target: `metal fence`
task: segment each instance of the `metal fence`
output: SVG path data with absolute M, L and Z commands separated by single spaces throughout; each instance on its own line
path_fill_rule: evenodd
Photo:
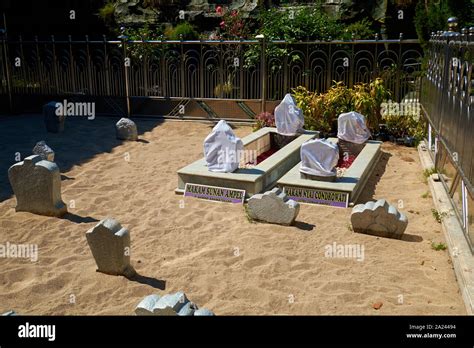
M 430 42 L 430 50 L 428 56 L 428 71 L 423 83 L 421 100 L 432 129 L 436 134 L 439 140 L 448 151 L 460 173 L 473 193 L 472 184 L 474 180 L 474 142 L 472 137 L 474 129 L 473 105 L 474 99 L 474 76 L 473 72 L 474 54 L 474 27 L 470 32 L 465 28 L 462 33 L 449 32 L 434 34 Z
M 430 41 L 430 47 L 428 57 L 428 71 L 422 85 L 421 102 L 425 114 L 429 122 L 428 143 L 435 162 L 436 168 L 447 190 L 470 243 L 474 251 L 474 191 L 473 187 L 474 179 L 474 115 L 473 111 L 474 103 L 474 28 L 463 29 L 461 33 L 452 31 L 434 33 Z
M 264 110 L 267 101 L 281 100 L 284 94 L 301 85 L 313 91 L 326 91 L 334 81 L 342 81 L 349 86 L 359 82 L 367 82 L 378 75 L 384 77 L 386 85 L 393 91 L 393 99 L 399 101 L 410 92 L 417 91 L 416 75 L 419 70 L 422 53 L 417 40 L 377 40 L 321 41 L 291 43 L 283 41 L 250 40 L 230 41 L 130 41 L 123 37 L 119 40 L 90 40 L 86 37 L 83 41 L 48 39 L 21 40 L 4 37 L 2 41 L 2 53 L 0 65 L 1 93 L 13 100 L 12 110 L 22 107 L 15 102 L 15 97 L 32 96 L 57 96 L 78 95 L 100 97 L 123 97 L 129 103 L 137 98 L 176 100 L 206 99 L 232 101 L 256 101 Z

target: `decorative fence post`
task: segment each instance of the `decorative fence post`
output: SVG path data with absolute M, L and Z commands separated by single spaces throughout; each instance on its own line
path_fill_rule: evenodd
M 125 91 L 127 110 L 127 117 L 130 117 L 131 111 L 130 106 L 129 85 L 129 72 L 130 62 L 128 57 L 127 56 L 127 44 L 128 38 L 125 34 L 125 28 L 121 26 L 122 35 L 119 36 L 119 38 L 122 42 L 123 48 L 124 70 Z
M 266 90 L 267 86 L 266 65 L 266 59 L 265 55 L 266 51 L 266 40 L 264 34 L 260 34 L 255 37 L 261 41 L 261 112 L 265 112 L 266 106 Z
M 5 75 L 7 91 L 8 95 L 9 107 L 9 112 L 13 114 L 13 103 L 11 87 L 11 82 L 8 63 L 9 64 L 7 48 L 7 34 L 5 29 L 0 29 L 0 35 L 2 39 L 3 56 L 2 59 L 4 60 L 5 70 Z

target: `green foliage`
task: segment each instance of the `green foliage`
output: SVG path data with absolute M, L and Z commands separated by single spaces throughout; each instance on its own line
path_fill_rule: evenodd
M 114 2 L 110 0 L 106 2 L 104 6 L 99 9 L 98 16 L 103 20 L 106 25 L 110 26 L 114 24 L 115 22 L 115 9 Z
M 437 173 L 437 172 L 436 168 L 432 167 L 432 168 L 425 169 L 423 172 L 423 176 L 426 178 L 430 177 L 433 174 Z
M 446 244 L 442 243 L 438 243 L 432 242 L 431 246 L 432 248 L 433 249 L 437 251 L 443 251 L 447 249 L 447 248 Z
M 356 111 L 366 116 L 369 127 L 376 129 L 380 121 L 380 110 L 382 102 L 390 96 L 390 92 L 384 87 L 382 79 L 378 78 L 367 84 L 358 84 L 351 88 L 346 87 L 342 82 L 334 82 L 334 85 L 325 93 L 320 94 L 308 91 L 305 87 L 300 86 L 292 90 L 294 97 L 299 108 L 302 109 L 305 119 L 305 128 L 309 130 L 318 130 L 324 133 L 329 133 L 334 129 L 337 121 L 337 117 L 342 113 Z
M 444 218 L 448 215 L 446 212 L 442 212 L 442 213 L 439 212 L 435 209 L 431 209 L 432 213 L 433 216 L 438 223 L 441 223 Z
M 415 25 L 417 33 L 422 45 L 426 47 L 427 41 L 429 40 L 431 33 L 441 30 L 447 30 L 447 19 L 453 16 L 457 17 L 459 21 L 459 31 L 464 27 L 468 27 L 474 25 L 474 0 L 419 0 L 416 8 L 415 21 Z
M 344 40 L 351 40 L 353 37 L 355 40 L 368 39 L 373 39 L 375 32 L 372 28 L 372 23 L 367 19 L 363 19 L 363 20 L 347 25 L 340 35 L 339 39 L 340 38 Z
M 383 116 L 383 120 L 392 135 L 397 138 L 410 137 L 414 138 L 414 146 L 418 146 L 419 142 L 423 140 L 426 135 L 426 127 L 425 122 L 421 117 L 414 115 L 407 114 L 409 115 L 387 115 Z
M 124 31 L 124 35 L 127 36 L 129 41 L 134 41 L 159 40 L 162 36 L 163 32 L 160 28 L 156 28 L 148 25 L 143 26 L 145 27 L 135 28 L 128 28 Z M 157 45 L 145 44 L 135 44 L 129 43 L 127 46 L 130 53 L 133 58 L 141 59 L 145 56 L 150 56 L 148 57 L 153 58 L 153 54 L 157 52 L 161 48 Z
M 195 40 L 199 38 L 199 34 L 189 22 L 183 22 L 181 23 L 180 23 L 175 27 L 167 31 L 166 34 L 167 38 L 171 40 Z
M 255 117 L 256 123 L 253 128 L 254 131 L 258 130 L 265 127 L 275 127 L 275 118 L 273 114 L 268 112 L 262 112 Z
M 311 40 L 325 40 L 339 37 L 343 29 L 342 25 L 334 19 L 330 17 L 319 7 L 312 8 L 306 7 L 301 9 L 281 11 L 277 9 L 273 9 L 265 10 L 260 13 L 260 19 L 261 23 L 259 33 L 264 35 L 269 40 L 284 40 L 291 42 L 310 39 Z

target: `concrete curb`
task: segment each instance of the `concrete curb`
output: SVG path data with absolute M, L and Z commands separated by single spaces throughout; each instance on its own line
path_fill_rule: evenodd
M 435 182 L 431 177 L 427 179 L 433 199 L 435 207 L 439 212 L 447 212 L 448 214 L 442 221 L 442 229 L 445 237 L 457 280 L 468 315 L 474 315 L 474 257 L 469 246 L 460 223 L 454 211 L 448 195 L 441 182 Z M 423 150 L 421 143 L 418 147 L 420 159 L 423 169 L 433 168 L 434 164 L 427 150 Z M 423 145 L 425 149 L 427 145 Z

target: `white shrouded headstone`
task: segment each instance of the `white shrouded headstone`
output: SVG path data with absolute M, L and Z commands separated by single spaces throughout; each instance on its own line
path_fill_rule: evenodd
M 240 156 L 244 147 L 241 139 L 236 136 L 230 126 L 223 120 L 221 119 L 204 141 L 204 154 L 208 169 L 213 172 L 232 172 L 239 168 Z
M 86 238 L 98 268 L 97 271 L 113 275 L 123 275 L 127 277 L 133 277 L 136 273 L 130 263 L 130 235 L 128 229 L 122 227 L 119 222 L 111 218 L 106 218 L 100 222 L 86 233 Z
M 275 109 L 275 122 L 278 133 L 283 135 L 290 136 L 295 135 L 303 129 L 304 123 L 304 118 L 302 110 L 296 106 L 296 104 L 291 94 L 286 94 L 284 98 L 281 102 Z
M 9 180 L 17 200 L 16 211 L 22 211 L 49 216 L 61 216 L 67 212 L 67 208 L 61 198 L 61 180 L 59 168 L 54 162 L 46 161 L 37 155 L 32 155 L 17 163 L 10 167 L 8 171 Z
M 361 114 L 353 111 L 352 112 L 344 113 L 340 114 L 338 118 L 338 138 L 352 143 L 361 144 L 365 143 L 371 135 L 366 123 L 365 117 Z
M 35 146 L 32 151 L 34 155 L 40 155 L 43 160 L 47 160 L 53 162 L 54 162 L 55 153 L 54 152 L 45 142 L 46 141 L 39 141 Z
M 329 141 L 322 139 L 313 139 L 315 140 L 310 140 L 302 144 L 300 151 L 301 160 L 300 171 L 302 173 L 310 175 L 326 177 L 337 176 L 336 168 L 339 158 L 339 150 L 337 145 Z

